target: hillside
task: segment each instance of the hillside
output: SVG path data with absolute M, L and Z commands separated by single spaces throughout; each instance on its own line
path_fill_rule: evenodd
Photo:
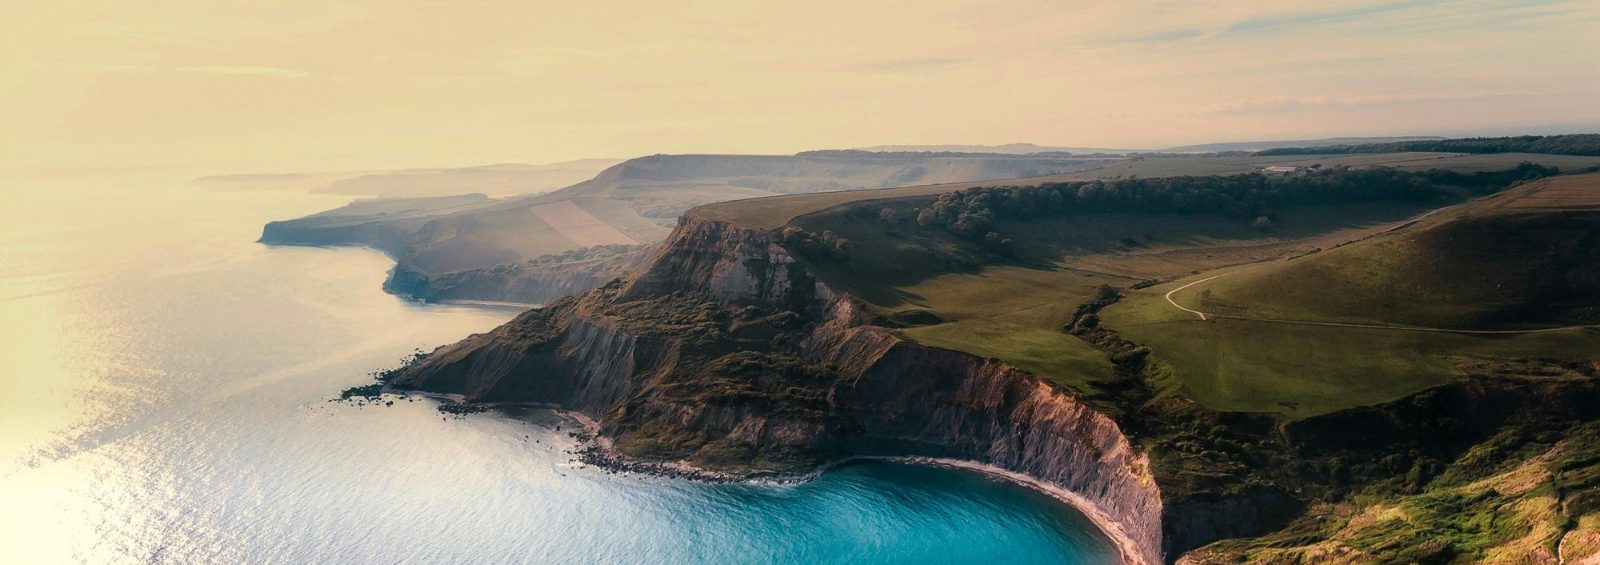
M 407 250 L 413 233 L 435 217 L 451 213 L 484 208 L 493 204 L 494 200 L 480 194 L 437 197 L 358 199 L 342 207 L 318 213 L 289 222 L 271 222 L 264 227 L 260 242 L 284 245 L 329 245 L 354 243 L 371 247 L 395 257 Z
M 1600 349 L 1600 332 L 1563 326 L 1594 323 L 1593 292 L 1595 215 L 1590 204 L 1599 176 L 1549 178 L 1503 194 L 1384 228 L 1369 238 L 1341 247 L 1320 245 L 1276 261 L 1198 274 L 1135 292 L 1103 314 L 1104 323 L 1150 348 L 1182 378 L 1187 393 L 1220 409 L 1273 411 L 1294 415 L 1319 414 L 1357 404 L 1380 401 L 1532 358 L 1552 363 L 1589 363 Z M 1179 306 L 1209 313 L 1205 322 Z M 1303 374 L 1302 379 L 1284 380 L 1283 374 Z M 1551 331 L 1495 333 L 1544 328 Z
M 1076 180 L 960 190 L 885 190 L 840 204 L 835 194 L 748 201 L 755 228 L 722 218 L 743 214 L 738 203 L 694 210 L 641 266 L 626 277 L 431 354 L 386 377 L 392 386 L 458 394 L 468 399 L 552 403 L 593 417 L 604 440 L 599 459 L 638 468 L 699 468 L 742 475 L 801 471 L 854 455 L 963 458 L 1024 474 L 1083 496 L 1082 505 L 1136 561 L 1170 562 L 1184 555 L 1204 563 L 1306 561 L 1471 562 L 1539 550 L 1575 561 L 1600 552 L 1597 466 L 1590 422 L 1600 419 L 1600 333 L 1584 329 L 1496 336 L 1200 318 L 1165 301 L 1166 292 L 1216 273 L 1327 253 L 1488 217 L 1490 208 L 1573 213 L 1594 177 L 1547 177 L 1554 171 L 1531 164 L 1486 170 L 1481 161 L 1434 157 L 1460 169 L 1330 167 L 1298 173 Z M 770 229 L 774 199 L 805 213 Z
M 1568 325 L 1600 324 L 1600 266 L 1591 259 L 1600 256 L 1600 176 L 1586 175 L 1548 179 L 1459 208 L 1443 210 L 1404 229 L 1318 254 L 1244 270 L 1185 290 L 1182 301 L 1208 313 L 1238 317 L 1417 326 L 1470 330 L 1509 330 Z
M 412 289 L 420 298 L 436 298 L 431 280 L 476 278 L 473 285 L 452 284 L 451 298 L 543 303 L 572 290 L 567 284 L 548 288 L 506 278 L 533 274 L 535 280 L 547 276 L 531 268 L 495 269 L 501 265 L 519 266 L 544 257 L 595 246 L 637 245 L 658 242 L 686 209 L 708 203 L 776 195 L 855 190 L 921 183 L 1015 178 L 1096 168 L 1111 162 L 1103 159 L 998 155 L 951 157 L 913 157 L 890 155 L 824 156 L 785 156 L 659 155 L 628 160 L 604 170 L 595 177 L 549 194 L 477 202 L 472 205 L 397 216 L 378 209 L 367 215 L 349 207 L 339 211 L 268 224 L 261 241 L 269 243 L 372 246 L 392 255 L 408 281 L 390 289 Z M 605 280 L 596 275 L 581 275 L 565 281 Z M 481 289 L 483 296 L 460 296 L 466 289 Z
M 812 268 L 837 286 L 870 302 L 888 320 L 908 327 L 904 334 L 925 343 L 1005 359 L 1092 397 L 1110 373 L 1096 353 L 1087 343 L 1059 331 L 1103 285 L 1119 288 L 1182 277 L 1219 268 L 1306 254 L 1377 233 L 1463 196 L 1444 188 L 1433 197 L 1305 203 L 1260 204 L 1271 212 L 1192 214 L 1153 202 L 1133 208 L 1108 203 L 1105 212 L 1011 217 L 998 208 L 987 227 L 965 238 L 948 226 L 911 220 L 937 202 L 931 197 L 871 200 L 798 217 L 789 224 L 841 250 L 799 254 L 812 258 Z M 1433 350 L 1464 345 L 1441 336 L 1427 337 L 1428 347 L 1383 335 L 1336 334 L 1334 328 L 1296 328 L 1220 342 L 1208 337 L 1217 325 L 1182 325 L 1187 312 L 1145 299 L 1152 291 L 1129 289 L 1130 297 L 1103 314 L 1108 327 L 1125 324 L 1136 342 L 1189 344 L 1156 356 L 1176 365 L 1185 378 L 1170 384 L 1219 409 L 1276 412 L 1306 416 L 1395 398 L 1450 379 Z M 1326 362 L 1348 354 L 1350 362 L 1330 363 L 1326 374 L 1295 383 L 1275 376 L 1305 367 L 1297 340 L 1317 341 Z M 1554 351 L 1574 345 L 1566 335 L 1523 336 L 1514 345 L 1496 341 L 1493 347 L 1509 351 Z M 1254 347 L 1252 340 L 1275 339 L 1279 347 Z M 1356 354 L 1374 348 L 1394 354 L 1374 357 Z M 1043 209 L 1043 205 L 1023 204 L 1016 213 Z M 1336 387 L 1352 378 L 1365 385 Z M 1133 190 L 1142 183 L 1119 181 Z M 765 221 L 764 209 L 752 215 Z

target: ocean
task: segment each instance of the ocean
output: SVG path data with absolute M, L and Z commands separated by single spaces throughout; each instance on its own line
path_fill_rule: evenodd
M 879 462 L 847 464 L 801 484 L 713 484 L 608 472 L 575 462 L 570 427 L 552 412 L 531 409 L 455 416 L 438 413 L 432 400 L 413 397 L 375 406 L 330 402 L 342 389 L 371 382 L 370 372 L 394 366 L 405 356 L 494 328 L 517 313 L 507 308 L 418 304 L 385 294 L 379 288 L 391 261 L 367 249 L 272 247 L 254 243 L 264 222 L 334 208 L 349 197 L 279 192 L 208 193 L 180 182 L 97 178 L 0 185 L 0 563 L 909 563 L 1110 563 L 1116 552 L 1084 516 L 1044 494 L 971 472 Z

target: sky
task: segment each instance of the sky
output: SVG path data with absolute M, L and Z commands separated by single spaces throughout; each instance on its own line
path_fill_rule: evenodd
M 1600 1 L 1016 1 L 806 2 L 424 1 L 63 0 L 12 4 L 0 26 L 0 173 L 29 176 L 178 167 L 211 173 L 371 169 L 623 157 L 662 153 L 775 153 L 884 144 L 993 144 L 1028 142 L 1044 145 L 1151 148 L 1201 142 L 1359 135 L 1461 133 L 1600 122 Z

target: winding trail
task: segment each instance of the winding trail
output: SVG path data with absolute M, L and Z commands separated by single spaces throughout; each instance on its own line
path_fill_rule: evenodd
M 1174 294 L 1189 288 L 1244 269 L 1238 269 L 1193 281 L 1164 293 L 1164 299 L 1175 308 L 1196 315 L 1200 321 L 1215 319 L 1228 319 L 1257 322 L 1296 325 L 1445 333 L 1476 335 L 1507 335 L 1549 333 L 1600 328 L 1600 324 L 1578 325 L 1519 330 L 1478 330 L 1383 324 L 1369 324 L 1266 318 L 1210 313 L 1182 306 L 1173 299 Z M 1457 204 L 1433 210 L 1403 221 L 1380 231 L 1340 244 L 1334 247 L 1346 245 L 1413 226 L 1432 215 L 1461 205 Z
M 1222 273 L 1188 283 L 1165 293 L 1164 297 L 1167 302 L 1176 308 L 1196 315 L 1202 321 L 1208 320 L 1207 313 L 1185 307 L 1177 303 L 1173 298 L 1174 294 L 1195 285 L 1212 280 L 1225 275 L 1226 273 Z
M 1173 294 L 1191 287 L 1224 276 L 1231 273 L 1222 273 L 1188 283 L 1165 293 L 1164 298 L 1171 305 L 1180 310 L 1196 315 L 1200 321 L 1219 319 L 1227 319 L 1266 323 L 1313 326 L 1337 327 L 1426 332 L 1478 335 L 1508 335 L 1550 333 L 1590 329 L 1600 329 L 1600 324 L 1577 325 L 1518 330 L 1478 330 L 1383 324 L 1371 324 L 1336 322 L 1267 318 L 1209 313 L 1182 306 L 1174 300 Z

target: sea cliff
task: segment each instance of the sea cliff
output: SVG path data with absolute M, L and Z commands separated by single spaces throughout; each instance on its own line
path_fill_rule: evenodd
M 608 281 L 625 276 L 650 257 L 650 245 L 617 245 L 586 248 L 563 254 L 551 255 L 520 263 L 434 274 L 426 273 L 400 260 L 391 271 L 384 284 L 385 292 L 427 302 L 470 301 L 488 301 L 527 304 L 547 304 L 565 296 L 575 295 L 597 287 Z
M 1028 477 L 1067 493 L 1119 543 L 1130 562 L 1162 563 L 1162 500 L 1147 457 L 1130 443 L 1116 422 L 1060 390 L 1004 362 L 907 342 L 888 329 L 869 324 L 858 302 L 814 276 L 768 233 L 695 218 L 690 214 L 637 272 L 624 279 L 526 313 L 501 328 L 441 349 L 394 375 L 391 385 L 462 395 L 471 400 L 535 402 L 559 406 L 594 418 L 600 434 L 623 455 L 642 460 L 680 463 L 731 474 L 798 473 L 852 457 L 915 457 L 968 461 Z

